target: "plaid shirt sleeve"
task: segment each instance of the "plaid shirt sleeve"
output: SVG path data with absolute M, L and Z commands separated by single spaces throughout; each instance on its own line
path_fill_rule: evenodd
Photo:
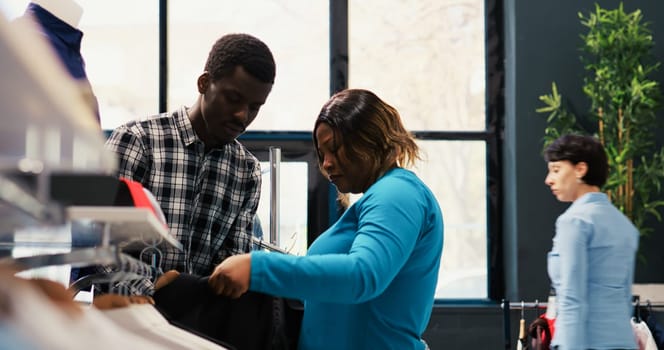
M 242 205 L 237 219 L 231 229 L 229 235 L 226 239 L 219 253 L 220 255 L 218 259 L 219 263 L 229 256 L 250 252 L 252 248 L 252 235 L 254 218 L 256 214 L 259 202 L 261 183 L 261 171 L 259 162 L 255 162 L 251 174 L 250 179 L 244 183 L 244 190 L 247 194 L 246 198 Z
M 147 177 L 149 169 L 149 162 L 146 157 L 145 147 L 142 139 L 133 132 L 128 125 L 123 125 L 114 130 L 105 143 L 105 147 L 114 152 L 117 156 L 119 161 L 117 175 L 129 179 L 143 183 Z M 162 272 L 156 271 L 148 265 L 137 261 L 132 263 L 125 257 L 118 266 L 97 266 L 96 270 L 100 273 L 112 274 L 121 271 L 134 271 L 147 277 L 141 279 L 124 281 L 119 281 L 111 285 L 109 292 L 127 295 L 152 295 L 154 292 L 153 279 Z
M 122 126 L 115 129 L 107 140 L 105 146 L 108 149 L 112 151 L 118 156 L 119 162 L 117 175 L 129 179 L 143 183 L 147 177 L 149 170 L 149 161 L 146 155 L 144 143 L 141 138 L 134 133 L 126 126 Z

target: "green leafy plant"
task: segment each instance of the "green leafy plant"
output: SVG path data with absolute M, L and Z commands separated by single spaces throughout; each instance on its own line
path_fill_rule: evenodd
M 654 62 L 651 52 L 654 44 L 648 23 L 644 22 L 641 10 L 625 13 L 622 2 L 617 9 L 607 10 L 595 4 L 595 10 L 587 15 L 579 14 L 580 21 L 589 31 L 583 36 L 582 59 L 586 73 L 583 84 L 583 92 L 591 101 L 591 110 L 583 116 L 577 116 L 565 106 L 565 102 L 554 81 L 551 93 L 539 97 L 544 105 L 536 111 L 548 114 L 544 138 L 544 147 L 560 136 L 567 133 L 590 134 L 597 136 L 606 149 L 610 168 L 609 178 L 603 189 L 615 205 L 633 221 L 643 236 L 652 233 L 652 228 L 645 226 L 647 217 L 653 217 L 661 221 L 660 207 L 664 206 L 664 201 L 660 199 L 661 184 L 664 179 L 664 148 L 656 149 L 654 129 L 657 121 L 656 112 L 661 107 L 662 95 L 659 83 L 647 77 L 660 66 L 659 62 Z

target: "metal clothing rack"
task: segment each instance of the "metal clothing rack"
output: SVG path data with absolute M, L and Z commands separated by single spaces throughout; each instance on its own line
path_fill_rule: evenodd
M 537 301 L 531 302 L 527 302 L 523 301 L 519 302 L 511 302 L 507 299 L 503 299 L 500 306 L 503 311 L 504 340 L 504 349 L 512 349 L 511 324 L 511 319 L 510 310 L 520 310 L 522 311 L 521 315 L 523 316 L 523 310 L 536 310 L 545 311 L 547 308 L 547 302 L 541 302 Z M 653 302 L 641 300 L 638 295 L 633 296 L 633 302 L 636 303 L 635 307 L 641 308 L 650 306 L 652 308 L 660 309 L 660 308 L 664 309 L 664 302 Z
M 547 306 L 547 302 L 540 302 L 537 300 L 534 302 L 527 302 L 523 301 L 519 302 L 511 302 L 507 299 L 503 299 L 501 303 L 501 308 L 503 311 L 504 341 L 504 349 L 512 349 L 511 324 L 511 319 L 510 310 L 521 310 L 522 319 L 524 310 L 546 310 Z
M 281 248 L 275 244 L 273 244 L 264 240 L 260 238 L 254 237 L 252 237 L 252 243 L 258 246 L 259 247 L 267 250 L 284 254 L 289 254 L 289 252 Z
M 546 309 L 547 307 L 547 303 L 545 302 L 540 302 L 536 300 L 535 302 L 511 302 L 507 301 L 507 308 L 512 310 L 531 309 Z M 504 299 L 502 305 L 501 303 L 501 308 L 504 309 L 506 308 L 505 300 Z

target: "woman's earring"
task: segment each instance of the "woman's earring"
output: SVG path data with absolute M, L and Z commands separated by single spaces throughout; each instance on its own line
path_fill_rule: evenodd
M 582 177 L 577 177 L 576 179 L 577 183 L 583 183 L 582 179 L 580 178 Z

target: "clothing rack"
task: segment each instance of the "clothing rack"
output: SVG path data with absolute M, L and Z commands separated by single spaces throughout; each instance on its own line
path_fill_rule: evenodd
M 653 308 L 660 308 L 664 309 L 664 302 L 651 302 L 648 300 L 644 301 L 641 301 L 640 306 L 642 307 L 650 305 Z M 645 303 L 647 304 L 644 304 Z
M 269 251 L 276 252 L 284 254 L 290 254 L 289 252 L 281 248 L 275 244 L 273 244 L 262 239 L 263 238 L 258 238 L 254 236 L 252 236 L 252 243 L 263 249 L 265 249 Z
M 547 303 L 545 302 L 540 302 L 536 300 L 535 302 L 511 302 L 507 301 L 508 305 L 507 307 L 504 300 L 502 304 L 501 305 L 501 309 L 503 309 L 507 308 L 511 310 L 532 309 L 546 309 L 547 307 Z
M 633 317 L 635 317 L 637 321 L 642 321 L 642 310 L 643 308 L 647 313 L 653 309 L 660 309 L 658 308 L 664 309 L 664 302 L 652 302 L 648 299 L 644 300 L 640 299 L 640 295 L 634 295 L 632 300 L 633 306 Z
M 533 302 L 527 302 L 523 301 L 519 302 L 511 302 L 507 299 L 503 299 L 500 306 L 503 311 L 504 340 L 504 349 L 512 349 L 511 334 L 511 319 L 510 310 L 521 310 L 522 318 L 524 310 L 546 310 L 547 306 L 547 302 L 540 302 L 537 300 Z
M 511 336 L 511 319 L 510 310 L 521 310 L 523 315 L 524 310 L 547 310 L 547 302 L 531 301 L 527 302 L 523 301 L 519 302 L 511 302 L 507 299 L 503 299 L 500 305 L 503 312 L 504 340 L 505 338 L 504 347 L 506 349 L 512 349 Z M 635 307 L 645 307 L 649 306 L 656 309 L 664 308 L 664 301 L 651 302 L 650 300 L 641 300 L 637 294 L 633 298 L 633 302 L 636 303 Z

